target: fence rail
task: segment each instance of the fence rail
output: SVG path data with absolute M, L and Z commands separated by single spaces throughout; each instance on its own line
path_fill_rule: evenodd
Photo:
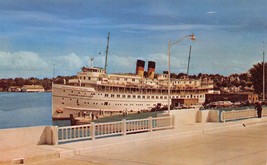
M 163 129 L 170 129 L 174 128 L 174 116 L 169 116 L 165 117 L 160 117 L 154 118 L 150 117 L 145 119 L 131 120 L 124 120 L 116 122 L 102 123 L 96 123 L 92 122 L 91 124 L 74 126 L 60 127 L 58 127 L 58 133 L 57 137 L 58 141 L 57 143 L 64 142 L 68 142 L 72 141 L 89 139 L 93 140 L 96 138 L 112 136 L 119 135 L 125 135 L 133 133 L 148 132 Z
M 253 109 L 247 109 L 245 110 L 238 110 L 226 111 L 222 111 L 221 117 L 221 121 L 225 122 L 230 121 L 242 119 L 252 118 L 257 117 L 257 111 Z M 265 109 L 263 110 L 262 111 L 262 116 L 267 116 L 267 110 Z

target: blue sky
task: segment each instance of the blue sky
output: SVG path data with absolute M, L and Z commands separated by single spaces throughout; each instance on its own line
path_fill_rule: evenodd
M 75 75 L 82 66 L 89 65 L 89 58 L 94 57 L 94 66 L 104 67 L 107 32 L 111 32 L 108 65 L 108 73 L 116 73 L 135 72 L 135 64 L 137 59 L 156 62 L 156 72 L 161 73 L 167 68 L 168 39 L 174 42 L 186 35 L 194 33 L 197 41 L 192 42 L 187 38 L 171 49 L 171 73 L 186 72 L 189 48 L 192 44 L 190 74 L 207 73 L 228 75 L 234 73 L 244 73 L 256 63 L 262 61 L 262 53 L 264 49 L 263 41 L 267 39 L 267 27 L 266 0 L 256 0 L 252 1 L 246 0 L 104 0 L 17 0 L 0 0 L 0 78 L 15 77 L 53 77 L 53 64 L 55 69 L 55 75 Z

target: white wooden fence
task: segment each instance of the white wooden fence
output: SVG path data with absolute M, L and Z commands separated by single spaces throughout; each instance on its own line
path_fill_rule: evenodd
M 247 109 L 245 110 L 238 110 L 226 111 L 222 111 L 221 116 L 221 121 L 225 122 L 230 121 L 242 119 L 253 118 L 257 117 L 257 111 L 254 109 Z M 262 112 L 262 116 L 267 116 L 267 109 L 263 109 Z
M 92 122 L 91 124 L 74 126 L 60 127 L 56 128 L 58 129 L 58 141 L 57 143 L 63 142 L 67 142 L 79 140 L 89 139 L 93 140 L 96 138 L 112 136 L 119 135 L 125 135 L 133 133 L 148 132 L 156 130 L 165 129 L 170 129 L 174 128 L 174 116 L 169 116 L 165 117 L 160 117 L 154 118 L 150 117 L 145 119 L 131 120 L 124 120 L 116 122 L 102 123 L 96 123 Z

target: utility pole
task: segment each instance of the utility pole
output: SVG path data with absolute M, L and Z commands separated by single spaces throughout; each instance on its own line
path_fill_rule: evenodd
M 53 64 L 53 80 L 55 77 L 55 64 Z
M 265 58 L 264 45 L 264 40 L 263 42 L 263 101 L 265 101 Z

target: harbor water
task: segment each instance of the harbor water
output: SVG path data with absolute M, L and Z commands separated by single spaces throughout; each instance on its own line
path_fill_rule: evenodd
M 63 125 L 69 125 L 63 122 L 69 122 L 67 121 L 59 121 L 53 122 L 52 119 L 51 109 L 52 103 L 51 93 L 27 93 L 17 92 L 19 93 L 0 92 L 0 129 L 9 128 L 13 128 L 33 126 L 48 125 Z

